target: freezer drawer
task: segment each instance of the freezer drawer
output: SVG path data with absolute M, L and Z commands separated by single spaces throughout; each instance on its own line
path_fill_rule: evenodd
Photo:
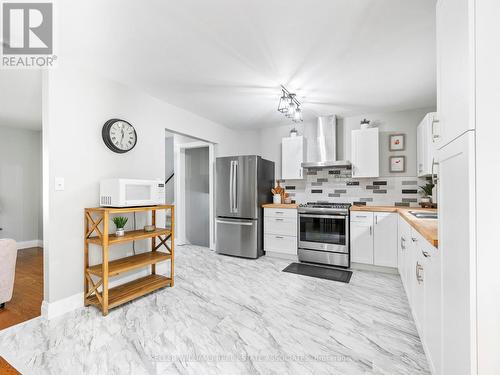
M 225 218 L 217 218 L 216 223 L 216 251 L 217 253 L 230 255 L 249 258 L 257 258 L 262 255 L 261 245 L 259 246 L 259 239 L 258 220 L 252 220 Z

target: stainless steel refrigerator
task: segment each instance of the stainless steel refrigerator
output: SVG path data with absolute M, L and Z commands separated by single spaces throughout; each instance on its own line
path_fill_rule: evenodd
M 257 258 L 263 255 L 263 213 L 262 204 L 272 202 L 271 190 L 274 184 L 274 162 L 263 159 L 259 156 L 253 155 L 249 156 L 221 157 L 216 159 L 216 253 L 249 258 Z

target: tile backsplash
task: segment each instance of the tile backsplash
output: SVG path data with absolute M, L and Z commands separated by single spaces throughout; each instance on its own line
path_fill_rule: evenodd
M 381 205 L 418 207 L 418 188 L 419 182 L 417 177 L 386 177 L 374 178 L 352 179 L 351 169 L 314 169 L 306 170 L 305 180 L 285 180 L 280 182 L 295 203 L 318 202 L 316 201 L 350 203 L 360 205 Z

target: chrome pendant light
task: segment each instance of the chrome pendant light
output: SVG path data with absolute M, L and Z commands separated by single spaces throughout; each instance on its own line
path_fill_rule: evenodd
M 283 86 L 281 86 L 282 92 L 279 102 L 278 107 L 278 111 L 284 114 L 288 118 L 292 119 L 293 122 L 299 122 L 303 121 L 302 115 L 301 104 L 296 98 L 296 94 L 290 92 Z

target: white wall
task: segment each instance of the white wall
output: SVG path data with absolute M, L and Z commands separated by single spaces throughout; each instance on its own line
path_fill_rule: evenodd
M 498 249 L 498 219 L 497 214 L 500 209 L 500 202 L 496 197 L 498 193 L 498 167 L 500 163 L 500 154 L 498 146 L 500 135 L 498 124 L 498 109 L 500 101 L 500 45 L 497 40 L 500 33 L 500 8 L 498 0 L 485 0 L 476 2 L 476 141 L 476 168 L 477 266 L 477 297 L 478 375 L 500 374 L 500 357 L 497 352 L 500 345 L 500 280 L 498 276 L 498 265 L 500 261 L 500 253 Z
M 251 133 L 244 135 L 145 94 L 87 71 L 67 68 L 61 65 L 57 69 L 47 72 L 44 81 L 43 129 L 44 157 L 44 204 L 46 211 L 44 218 L 46 276 L 45 300 L 49 303 L 83 292 L 83 208 L 98 206 L 99 180 L 110 177 L 165 178 L 165 128 L 184 134 L 195 136 L 217 144 L 216 155 L 242 154 L 255 152 L 257 136 Z M 101 127 L 109 118 L 124 118 L 136 127 L 138 135 L 138 144 L 130 153 L 116 154 L 107 149 L 101 138 Z M 54 191 L 54 180 L 56 176 L 65 178 L 65 191 Z M 112 252 L 111 257 L 124 255 Z M 99 249 L 91 249 L 97 254 Z
M 377 124 L 380 130 L 380 177 L 397 176 L 416 176 L 416 127 L 427 113 L 434 111 L 434 108 L 424 108 L 411 110 L 377 114 L 365 114 L 357 116 L 347 117 L 337 117 L 337 160 L 345 159 L 350 160 L 351 150 L 351 131 L 359 128 L 361 119 L 366 118 Z M 277 178 L 281 178 L 281 138 L 289 136 L 289 132 L 293 128 L 293 124 L 270 128 L 261 129 L 259 134 L 260 152 L 263 157 L 275 162 L 276 173 L 275 174 Z M 406 150 L 401 152 L 389 152 L 389 144 L 388 142 L 390 133 L 405 133 L 407 144 Z M 407 169 L 406 173 L 389 173 L 389 155 L 406 155 Z M 305 123 L 296 125 L 299 134 L 303 134 L 303 126 L 308 126 Z
M 171 136 L 166 136 L 165 141 L 165 179 L 168 179 L 174 172 L 175 161 L 174 158 L 174 135 L 169 135 Z M 165 186 L 166 199 L 165 202 L 168 203 L 174 203 L 175 199 L 175 174 Z
M 42 168 L 41 131 L 0 126 L 0 225 L 3 229 L 0 233 L 0 238 L 11 238 L 19 242 L 37 241 L 42 239 L 42 199 L 41 195 L 42 185 Z M 24 245 L 33 246 L 28 244 Z
M 380 156 L 379 160 L 380 172 L 380 177 L 397 176 L 417 176 L 416 145 L 416 128 L 426 114 L 435 110 L 434 108 L 424 108 L 411 110 L 386 113 L 365 114 L 360 116 L 346 117 L 341 120 L 344 133 L 344 159 L 351 160 L 351 134 L 352 130 L 359 129 L 361 120 L 366 118 L 379 127 L 379 138 Z M 389 134 L 402 133 L 406 134 L 406 151 L 389 151 Z M 389 156 L 406 155 L 406 173 L 391 173 L 389 170 Z

